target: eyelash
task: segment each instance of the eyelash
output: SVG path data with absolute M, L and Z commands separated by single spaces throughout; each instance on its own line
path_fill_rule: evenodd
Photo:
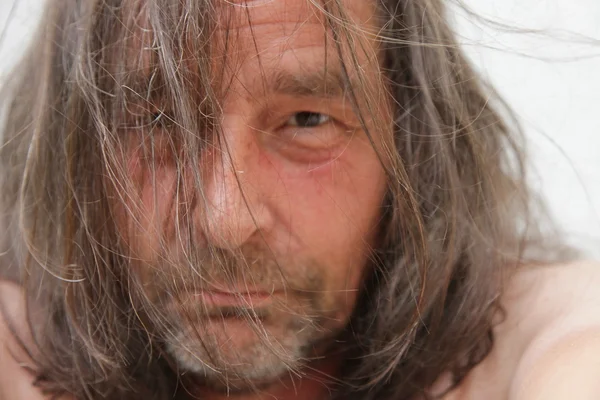
M 336 120 L 328 114 L 317 112 L 304 110 L 293 113 L 286 121 L 283 126 L 285 131 L 292 130 L 292 139 L 302 141 L 306 144 L 312 143 L 319 139 L 324 143 L 332 140 L 332 136 L 324 136 L 328 138 L 325 141 L 323 134 L 327 135 L 325 132 L 329 132 L 331 130 L 322 131 L 318 131 L 323 133 L 312 132 L 315 129 L 323 128 L 331 124 L 337 124 Z M 158 110 L 155 112 L 147 112 L 136 125 L 138 128 L 154 130 L 156 129 L 164 132 L 172 129 L 175 122 L 171 115 L 163 110 Z M 307 130 L 311 132 L 307 136 L 303 135 L 303 130 Z
M 301 128 L 314 128 L 323 125 L 332 121 L 331 116 L 322 113 L 307 111 L 301 111 L 294 114 L 287 120 L 286 125 Z M 298 120 L 300 116 L 300 121 Z
M 278 131 L 278 136 L 283 140 L 285 151 L 293 157 L 305 157 L 307 153 L 311 159 L 318 158 L 326 158 L 331 156 L 332 152 L 350 139 L 349 133 L 353 130 L 338 119 L 329 114 L 313 111 L 302 110 L 287 115 L 285 121 Z
M 333 151 L 344 143 L 344 138 L 349 139 L 348 133 L 351 129 L 329 114 L 313 111 L 304 110 L 293 112 L 284 117 L 283 122 L 279 127 L 271 125 L 271 129 L 277 131 L 276 137 L 282 139 L 279 149 L 288 157 L 304 162 L 308 159 L 313 161 L 330 158 Z M 153 135 L 164 133 L 168 135 L 176 125 L 173 114 L 165 110 L 149 110 L 143 115 L 138 115 L 135 127 Z M 172 149 L 159 145 L 151 158 L 161 164 L 170 164 Z
M 301 128 L 315 128 L 334 121 L 330 115 L 322 113 L 309 111 L 300 111 L 295 113 L 286 121 L 286 125 Z M 137 126 L 144 127 L 159 127 L 161 128 L 170 127 L 174 122 L 173 118 L 167 113 L 163 111 L 159 111 L 146 114 Z
M 124 127 L 127 129 L 138 130 L 149 130 L 151 131 L 155 129 L 170 129 L 176 123 L 170 113 L 161 110 L 154 112 L 150 111 L 133 115 L 129 118 Z
M 174 123 L 174 121 L 170 114 L 165 112 L 161 110 L 153 113 L 149 113 L 146 117 L 144 122 L 144 126 L 149 126 L 153 127 L 166 128 L 171 127 Z

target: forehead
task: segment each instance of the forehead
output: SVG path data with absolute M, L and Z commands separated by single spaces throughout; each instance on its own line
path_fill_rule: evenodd
M 265 59 L 271 54 L 279 54 L 294 50 L 313 49 L 334 48 L 339 44 L 349 45 L 344 39 L 351 37 L 351 41 L 358 41 L 359 48 L 369 48 L 375 46 L 374 39 L 377 28 L 374 4 L 367 0 L 348 0 L 340 2 L 326 2 L 327 4 L 336 3 L 336 6 L 326 6 L 318 0 L 257 0 L 250 2 L 222 3 L 218 13 L 215 39 L 221 45 L 227 41 L 227 48 L 238 53 L 247 53 Z
M 352 0 L 336 1 L 310 0 L 267 0 L 241 1 L 237 0 L 219 3 L 218 11 L 221 23 L 228 21 L 220 28 L 235 29 L 245 29 L 250 28 L 249 23 L 255 26 L 264 25 L 280 27 L 290 24 L 300 27 L 301 24 L 308 24 L 323 25 L 327 16 L 336 19 L 344 18 L 344 23 L 350 22 L 361 28 L 373 28 L 377 25 L 374 21 L 375 11 L 375 3 L 370 0 Z M 223 16 L 230 17 L 238 17 L 235 24 L 231 26 L 229 18 L 222 19 Z
M 218 0 L 212 10 L 210 33 L 204 43 L 210 50 L 210 61 L 213 66 L 212 70 L 227 75 L 238 75 L 243 64 L 252 72 L 274 70 L 291 65 L 301 68 L 313 69 L 327 67 L 337 69 L 341 60 L 355 59 L 355 63 L 363 67 L 376 61 L 378 50 L 376 40 L 378 27 L 375 4 L 369 0 L 324 1 L 320 0 L 265 0 L 243 1 Z M 125 60 L 129 70 L 144 75 L 150 74 L 161 45 L 156 40 L 157 32 L 150 21 L 148 8 L 138 2 L 139 9 L 132 20 L 134 25 L 128 46 L 129 50 Z M 189 67 L 195 63 L 194 55 L 190 53 L 178 56 Z M 190 17 L 187 12 L 195 10 L 182 10 L 182 21 Z M 199 46 L 196 42 L 187 49 L 178 49 L 183 53 Z M 195 40 L 193 33 L 184 33 L 190 42 Z M 167 37 L 174 32 L 166 32 Z M 171 55 L 177 57 L 177 51 Z M 350 76 L 353 71 L 347 71 Z
M 316 92 L 322 93 L 339 94 L 344 90 L 344 75 L 348 78 L 351 86 L 356 87 L 360 68 L 364 79 L 376 79 L 373 71 L 377 66 L 376 22 L 374 4 L 369 1 L 349 0 L 337 3 L 337 7 L 327 6 L 318 1 L 302 0 L 276 0 L 268 1 L 259 0 L 252 2 L 225 3 L 219 14 L 213 45 L 217 57 L 213 59 L 216 71 L 221 71 L 228 90 L 238 87 L 251 97 L 269 91 L 275 87 L 282 88 L 276 82 L 283 76 L 282 82 L 288 82 L 294 87 L 314 87 Z M 289 77 L 298 77 L 295 83 Z M 368 86 L 375 86 L 376 82 L 370 82 Z

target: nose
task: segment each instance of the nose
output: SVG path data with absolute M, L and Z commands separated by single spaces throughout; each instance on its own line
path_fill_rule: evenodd
M 263 175 L 258 164 L 259 150 L 255 134 L 241 121 L 235 119 L 228 124 L 224 122 L 222 133 L 219 137 L 216 144 L 204 157 L 207 163 L 203 163 L 206 168 L 203 175 L 205 180 L 203 205 L 205 218 L 203 226 L 205 237 L 209 244 L 220 248 L 233 250 L 240 247 L 271 224 L 271 216 L 263 196 L 264 188 Z

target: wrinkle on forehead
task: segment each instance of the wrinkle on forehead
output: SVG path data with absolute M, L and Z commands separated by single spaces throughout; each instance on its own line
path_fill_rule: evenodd
M 327 40 L 333 48 L 332 37 L 329 31 L 321 0 L 216 0 L 214 27 L 212 59 L 217 60 L 226 56 L 223 52 L 224 36 L 228 36 L 227 51 L 236 53 L 255 50 L 260 53 L 269 49 L 258 46 L 267 42 L 261 40 L 261 36 L 269 36 L 268 47 L 281 46 L 276 50 L 281 54 L 290 49 L 298 50 L 307 47 L 323 47 Z M 135 69 L 144 69 L 149 72 L 148 68 L 153 52 L 153 33 L 146 14 L 147 10 L 140 2 L 134 1 L 135 7 L 130 7 L 130 23 L 134 24 L 130 30 L 132 34 L 126 44 L 129 49 L 128 63 Z M 348 20 L 341 23 L 355 33 L 368 32 L 365 36 L 375 37 L 380 28 L 376 22 L 376 13 L 374 1 L 368 0 L 342 0 L 340 3 Z M 371 43 L 370 48 L 377 47 Z M 364 47 L 367 41 L 362 41 Z M 331 17 L 337 21 L 338 17 Z M 329 34 L 329 39 L 324 38 Z M 257 30 L 260 34 L 256 35 Z
M 309 23 L 317 23 L 324 27 L 326 9 L 320 0 L 262 0 L 246 1 L 238 0 L 232 1 L 228 0 L 220 3 L 221 9 L 228 11 L 224 14 L 230 17 L 233 12 L 240 17 L 237 21 L 230 21 L 229 18 L 221 19 L 217 29 L 247 29 L 259 25 L 267 24 L 288 23 L 302 24 Z M 372 30 L 374 34 L 378 30 L 376 19 L 375 2 L 370 0 L 344 0 L 340 2 L 350 22 L 360 29 Z M 231 25 L 231 22 L 237 22 L 237 25 Z
M 275 1 L 264 1 L 255 7 L 232 6 L 219 14 L 217 26 L 219 33 L 214 37 L 215 55 L 214 61 L 219 65 L 219 59 L 240 64 L 250 59 L 261 59 L 257 61 L 262 66 L 276 66 L 282 62 L 284 58 L 293 58 L 293 53 L 301 54 L 297 61 L 301 68 L 306 62 L 319 63 L 324 60 L 323 68 L 338 67 L 337 53 L 339 44 L 348 57 L 356 57 L 361 69 L 372 63 L 378 64 L 378 45 L 373 35 L 361 33 L 378 31 L 379 27 L 374 24 L 375 6 L 370 0 L 342 1 L 345 17 L 343 24 L 353 38 L 349 41 L 334 35 L 328 25 L 327 19 L 318 0 L 277 0 Z M 227 67 L 221 64 L 215 70 L 220 71 L 223 67 L 234 70 L 231 65 Z M 333 23 L 337 24 L 337 17 L 332 16 Z M 325 54 L 331 51 L 332 57 Z M 247 4 L 241 1 L 236 3 Z
M 214 75 L 212 89 L 221 101 L 230 93 L 241 94 L 245 97 L 261 96 L 272 91 L 273 87 L 283 89 L 275 91 L 317 93 L 325 95 L 337 95 L 349 86 L 355 88 L 366 87 L 375 90 L 380 86 L 378 81 L 378 44 L 370 34 L 362 36 L 361 32 L 378 32 L 375 2 L 368 0 L 343 0 L 339 2 L 343 9 L 343 22 L 332 16 L 334 25 L 341 24 L 353 38 L 334 37 L 322 7 L 323 0 L 265 0 L 245 1 L 215 0 L 213 26 L 217 29 L 210 34 L 210 61 Z M 151 60 L 158 55 L 153 46 L 153 34 L 142 7 L 134 19 L 133 40 L 129 43 L 131 54 L 127 61 L 132 77 L 138 74 L 140 84 L 134 88 L 136 94 L 149 81 L 156 67 Z M 179 61 L 188 60 L 187 68 L 193 70 L 194 54 L 183 54 Z M 298 79 L 275 79 L 296 74 Z M 339 16 L 334 2 L 332 12 Z M 320 80 L 314 79 L 319 73 L 324 77 Z M 340 44 L 343 56 L 339 51 Z

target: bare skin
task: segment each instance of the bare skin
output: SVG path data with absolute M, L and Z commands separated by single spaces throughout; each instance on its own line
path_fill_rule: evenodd
M 492 351 L 480 365 L 474 369 L 461 386 L 449 394 L 444 400 L 498 399 L 525 400 L 543 399 L 547 400 L 572 398 L 586 400 L 598 399 L 600 395 L 600 320 L 600 264 L 593 262 L 580 262 L 575 264 L 524 268 L 515 276 L 505 293 L 503 303 L 506 310 L 506 317 L 495 329 L 496 340 Z
M 386 174 L 375 149 L 391 137 L 391 130 L 376 129 L 375 120 L 392 126 L 386 101 L 366 120 L 375 142 L 374 148 L 339 79 L 343 74 L 332 38 L 324 39 L 328 34 L 318 10 L 308 2 L 291 0 L 260 3 L 247 9 L 225 4 L 223 13 L 234 13 L 225 26 L 235 41 L 221 51 L 223 28 L 214 35 L 215 54 L 226 52 L 227 58 L 214 57 L 215 69 L 226 71 L 222 98 L 221 133 L 214 145 L 203 147 L 199 156 L 204 193 L 194 202 L 194 190 L 184 191 L 178 203 L 199 204 L 193 209 L 194 251 L 206 255 L 210 246 L 240 252 L 252 268 L 239 267 L 247 275 L 232 283 L 207 261 L 203 263 L 208 288 L 169 302 L 173 335 L 165 337 L 166 349 L 182 369 L 202 377 L 207 386 L 240 391 L 252 389 L 247 382 L 270 382 L 310 359 L 310 369 L 331 370 L 329 363 L 315 362 L 347 323 L 369 264 L 370 249 L 374 248 L 386 189 Z M 165 291 L 155 271 L 180 277 L 191 270 L 179 271 L 161 261 L 184 252 L 174 222 L 183 211 L 172 205 L 179 172 L 175 164 L 163 163 L 155 169 L 145 161 L 139 136 L 132 134 L 126 146 L 129 167 L 138 195 L 127 199 L 120 229 L 147 297 L 158 300 Z M 344 59 L 351 80 L 362 70 L 375 96 L 382 94 L 377 43 L 365 36 L 357 38 L 357 66 Z M 223 293 L 243 294 L 243 299 L 265 317 L 261 322 L 261 338 L 248 322 L 233 318 L 190 318 L 186 315 L 205 307 L 216 314 L 230 300 Z M 373 8 L 370 2 L 347 2 L 348 14 L 363 31 L 375 31 Z M 170 152 L 168 128 L 154 132 L 159 154 Z M 278 354 L 267 343 L 276 343 Z M 126 210 L 134 210 L 134 219 Z
M 599 375 L 600 367 L 600 264 L 591 262 L 581 262 L 568 265 L 525 267 L 512 280 L 505 293 L 503 303 L 506 310 L 506 318 L 495 327 L 495 342 L 491 353 L 467 377 L 461 385 L 442 398 L 445 400 L 533 400 L 537 399 L 554 400 L 573 398 L 580 400 L 596 400 L 600 395 Z M 6 330 L 6 325 L 0 323 L 0 340 L 3 344 L 0 355 L 0 399 L 23 400 L 43 400 L 47 399 L 32 385 L 33 377 L 10 354 L 16 352 L 22 358 Z M 296 383 L 295 393 L 286 385 L 277 386 L 261 394 L 229 398 L 234 400 L 283 399 L 328 399 L 327 390 L 320 384 L 308 380 Z M 17 285 L 2 282 L 0 286 L 0 296 L 11 315 L 22 315 L 22 301 Z M 444 377 L 431 392 L 444 390 Z M 213 400 L 228 398 L 224 396 L 216 395 L 205 398 Z
M 386 186 L 383 168 L 344 94 L 318 90 L 324 83 L 314 80 L 325 68 L 325 31 L 317 13 L 302 2 L 281 0 L 250 8 L 256 41 L 243 42 L 249 31 L 245 17 L 237 20 L 240 42 L 231 58 L 239 62 L 235 68 L 223 68 L 235 74 L 224 102 L 223 138 L 230 151 L 202 155 L 207 207 L 198 209 L 198 219 L 206 221 L 199 238 L 222 249 L 273 251 L 288 280 L 308 292 L 307 277 L 317 276 L 322 287 L 315 291 L 322 309 L 335 311 L 319 332 L 337 332 L 345 326 L 353 309 L 366 268 L 370 247 L 376 245 L 375 236 Z M 523 269 L 512 281 L 503 300 L 508 317 L 496 327 L 496 343 L 492 352 L 447 399 L 552 399 L 564 383 L 551 377 L 557 373 L 575 380 L 577 387 L 594 395 L 596 378 L 579 373 L 590 371 L 600 356 L 600 316 L 595 314 L 600 297 L 592 288 L 600 284 L 600 270 L 591 265 Z M 260 377 L 274 383 L 259 393 L 230 397 L 239 400 L 272 399 L 327 399 L 329 390 L 308 373 L 304 379 L 292 381 L 270 374 L 281 369 L 281 360 L 268 357 L 251 329 L 239 321 L 211 323 L 182 325 L 181 338 L 187 341 L 185 350 L 174 348 L 173 355 L 184 369 L 200 368 L 202 356 L 188 349 L 201 349 L 185 329 L 206 329 L 205 335 L 213 338 L 211 353 L 223 362 L 219 366 L 257 364 L 236 372 L 243 376 L 267 364 L 270 368 Z M 168 166 L 157 170 L 155 180 L 144 179 L 145 168 L 135 150 L 141 148 L 134 138 L 128 153 L 133 177 L 139 178 L 139 224 L 122 227 L 132 254 L 146 265 L 155 265 L 161 237 L 172 243 L 173 229 L 161 232 L 174 208 L 171 203 L 177 171 Z M 5 326 L 0 325 L 0 341 L 5 345 L 0 354 L 0 393 L 5 399 L 44 399 L 31 384 L 33 379 L 22 366 L 28 359 L 18 351 Z M 283 328 L 294 315 L 311 314 L 320 311 L 295 308 L 300 301 L 279 291 L 275 295 L 296 313 L 280 313 L 265 325 L 265 330 L 291 353 L 311 341 Z M 357 37 L 366 51 L 356 56 L 367 83 L 375 87 L 380 83 L 377 59 L 377 45 L 369 35 Z M 363 32 L 377 30 L 369 2 L 347 1 L 349 14 Z M 4 283 L 0 293 L 9 315 L 23 322 L 23 304 L 18 287 Z M 328 359 L 310 364 L 310 368 L 335 377 L 339 359 Z M 149 268 L 138 272 L 149 290 L 158 291 Z M 390 139 L 389 132 L 372 130 L 376 147 Z M 201 398 L 215 400 L 227 398 L 222 393 L 205 390 Z M 382 100 L 378 120 L 389 118 L 386 102 Z M 308 113 L 317 122 L 308 127 L 298 122 Z M 285 83 L 276 89 L 263 84 L 275 81 L 274 77 Z M 443 377 L 431 391 L 444 390 Z M 329 71 L 336 71 L 335 63 L 327 66 Z M 563 371 L 564 364 L 575 368 Z M 258 287 L 263 293 L 271 288 Z M 584 392 L 577 399 L 586 399 Z

